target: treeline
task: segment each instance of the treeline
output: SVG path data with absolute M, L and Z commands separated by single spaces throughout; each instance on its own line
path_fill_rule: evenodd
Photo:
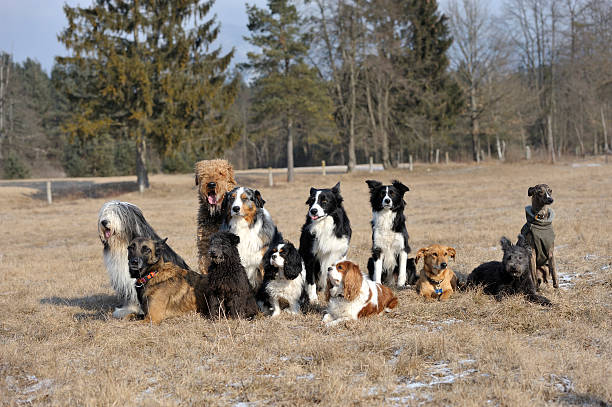
M 483 0 L 450 0 L 445 11 L 434 0 L 269 0 L 266 7 L 247 6 L 249 34 L 247 40 L 254 48 L 247 61 L 228 71 L 234 54 L 212 46 L 222 29 L 210 15 L 211 1 L 123 1 L 103 0 L 88 8 L 64 7 L 69 25 L 59 36 L 72 56 L 58 59 L 49 77 L 34 60 L 15 65 L 5 53 L 0 58 L 0 154 L 5 177 L 21 177 L 55 169 L 71 176 L 92 175 L 138 174 L 141 185 L 147 186 L 146 171 L 189 172 L 195 160 L 225 155 L 239 168 L 315 165 L 324 159 L 330 164 L 347 164 L 350 171 L 371 156 L 387 168 L 407 160 L 409 154 L 422 161 L 435 161 L 437 151 L 448 152 L 452 160 L 521 159 L 527 149 L 551 162 L 565 155 L 599 154 L 610 151 L 608 129 L 612 100 L 612 3 L 607 0 L 508 0 L 496 16 Z

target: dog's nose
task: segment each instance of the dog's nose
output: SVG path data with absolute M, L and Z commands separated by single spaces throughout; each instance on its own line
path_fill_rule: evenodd
M 314 215 L 316 215 L 318 213 L 318 209 L 316 208 L 311 208 L 310 213 Z
M 101 223 L 103 227 L 108 227 L 109 221 L 105 219 L 106 220 L 102 220 Z
M 447 267 L 447 263 L 444 262 L 440 264 L 440 266 L 443 270 L 444 269 Z
M 211 189 L 216 187 L 216 182 L 209 182 L 207 185 L 208 188 L 212 188 Z
M 240 211 L 240 207 L 238 206 L 234 206 L 233 205 L 232 210 L 237 213 Z
M 384 204 L 389 204 L 391 202 L 389 198 L 385 198 L 383 201 Z
M 330 266 L 329 268 L 328 266 L 328 270 L 330 273 L 333 269 L 334 268 Z

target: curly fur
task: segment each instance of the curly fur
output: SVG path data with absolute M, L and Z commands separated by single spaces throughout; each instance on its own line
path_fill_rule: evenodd
M 258 310 L 254 294 L 249 283 L 245 270 L 241 263 L 237 245 L 241 239 L 234 234 L 224 231 L 213 234 L 210 241 L 209 254 L 211 261 L 208 271 L 208 286 L 205 293 L 208 309 L 208 315 L 214 318 L 252 318 L 257 314 Z
M 467 286 L 483 285 L 483 291 L 485 294 L 494 295 L 497 300 L 501 300 L 506 295 L 523 294 L 527 300 L 533 302 L 543 305 L 551 305 L 551 303 L 546 297 L 536 294 L 536 288 L 532 278 L 530 267 L 530 249 L 523 236 L 519 234 L 517 244 L 513 245 L 506 237 L 502 237 L 500 241 L 504 254 L 502 262 L 496 261 L 487 262 L 475 268 L 467 278 Z
M 142 237 L 157 240 L 161 239 L 144 217 L 143 213 L 137 206 L 127 202 L 109 201 L 102 205 L 98 215 L 98 233 L 103 246 L 103 258 L 110 280 L 111 285 L 123 305 L 115 309 L 112 315 L 116 318 L 122 318 L 130 314 L 138 314 L 142 313 L 134 286 L 134 279 L 130 277 L 128 262 L 128 245 L 135 237 Z M 184 269 L 190 269 L 186 262 L 165 243 L 163 254 L 164 260 L 175 264 Z
M 208 253 L 208 249 L 211 236 L 218 231 L 223 221 L 223 217 L 221 209 L 226 192 L 232 190 L 236 185 L 233 168 L 228 161 L 220 159 L 199 161 L 195 165 L 195 184 L 198 188 L 199 207 L 198 211 L 197 228 L 198 266 L 201 273 L 206 273 L 209 264 Z M 208 184 L 214 181 L 214 187 Z M 208 198 L 213 194 L 215 198 Z

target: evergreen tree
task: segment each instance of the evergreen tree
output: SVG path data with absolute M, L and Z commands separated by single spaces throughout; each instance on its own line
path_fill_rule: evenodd
M 294 178 L 294 140 L 297 130 L 304 127 L 315 128 L 322 123 L 331 123 L 332 105 L 324 85 L 313 68 L 304 63 L 311 41 L 310 35 L 303 30 L 304 21 L 300 16 L 296 7 L 290 0 L 268 0 L 268 10 L 260 9 L 255 6 L 246 6 L 249 19 L 248 27 L 251 34 L 247 41 L 261 49 L 261 53 L 248 53 L 249 63 L 245 67 L 254 69 L 257 77 L 254 83 L 253 110 L 256 120 L 260 122 L 268 121 L 269 127 L 273 127 L 277 118 L 280 122 L 280 127 L 286 136 L 288 181 L 292 182 Z
M 129 138 L 135 142 L 138 183 L 141 190 L 148 187 L 146 160 L 147 141 L 152 141 L 161 152 L 169 154 L 178 148 L 190 148 L 204 154 L 217 154 L 232 141 L 236 133 L 227 123 L 227 109 L 233 102 L 236 91 L 236 83 L 226 81 L 226 71 L 233 55 L 233 50 L 223 56 L 220 48 L 208 50 L 219 34 L 219 27 L 213 18 L 204 20 L 215 0 L 97 0 L 90 8 L 63 6 L 69 25 L 59 36 L 59 40 L 74 53 L 71 57 L 56 59 L 71 79 L 61 86 L 73 109 L 62 125 L 71 138 L 88 139 L 106 134 Z M 77 78 L 80 86 L 72 86 Z

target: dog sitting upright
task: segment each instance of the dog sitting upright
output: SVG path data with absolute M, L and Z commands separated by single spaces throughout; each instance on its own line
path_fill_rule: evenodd
M 238 250 L 242 264 L 246 271 L 251 286 L 256 293 L 262 283 L 263 275 L 261 265 L 262 259 L 272 239 L 282 239 L 282 236 L 275 226 L 269 213 L 264 207 L 265 202 L 259 191 L 245 187 L 237 187 L 228 193 L 224 200 L 223 209 L 225 217 L 221 230 L 233 233 L 239 237 Z
M 137 278 L 135 288 L 140 305 L 144 313 L 144 321 L 156 324 L 167 318 L 181 315 L 191 311 L 196 311 L 202 313 L 206 310 L 205 305 L 204 291 L 207 285 L 207 277 L 193 271 L 184 269 L 170 262 L 164 261 L 163 254 L 166 247 L 166 240 L 155 240 L 139 237 L 132 240 L 128 248 L 128 261 L 131 278 Z
M 288 312 L 295 314 L 300 313 L 300 300 L 306 277 L 306 273 L 304 263 L 298 251 L 291 242 L 280 239 L 272 243 L 263 259 L 264 272 L 263 283 L 258 294 L 258 304 L 263 311 L 269 303 L 272 317 L 278 316 L 281 311 L 279 300 L 281 299 L 285 300 L 289 303 Z
M 530 269 L 530 248 L 523 235 L 518 235 L 518 241 L 515 246 L 505 237 L 501 238 L 500 242 L 503 252 L 503 262 L 493 261 L 482 264 L 475 268 L 467 278 L 466 286 L 484 285 L 483 290 L 484 294 L 494 295 L 499 302 L 505 295 L 523 294 L 527 300 L 538 304 L 550 306 L 551 302 L 547 298 L 537 294 Z
M 226 192 L 232 190 L 236 185 L 233 168 L 231 164 L 225 160 L 218 159 L 200 161 L 195 164 L 195 184 L 198 188 L 199 207 L 198 211 L 197 228 L 198 268 L 201 273 L 206 273 L 210 261 L 208 255 L 208 249 L 210 241 L 210 237 L 220 229 L 224 217 L 221 209 Z
M 249 283 L 246 272 L 241 262 L 237 246 L 241 239 L 234 234 L 222 231 L 214 234 L 211 238 L 209 253 L 211 260 L 207 274 L 208 282 L 206 290 L 207 314 L 214 318 L 253 318 L 258 312 L 258 308 L 253 291 Z
M 532 277 L 537 289 L 542 282 L 548 283 L 547 274 L 550 272 L 554 288 L 558 288 L 558 281 L 554 256 L 554 240 L 555 236 L 553 231 L 552 222 L 554 218 L 554 211 L 548 206 L 553 203 L 552 190 L 547 184 L 539 184 L 528 189 L 528 194 L 532 199 L 532 205 L 525 207 L 526 222 L 521 230 L 521 234 L 531 249 L 530 266 Z
M 392 285 L 394 275 L 397 275 L 397 287 L 403 287 L 409 278 L 409 284 L 413 284 L 416 273 L 413 261 L 408 261 L 408 256 L 410 249 L 408 242 L 409 238 L 405 223 L 406 219 L 403 212 L 405 207 L 404 194 L 410 189 L 395 179 L 391 185 L 383 185 L 380 181 L 368 180 L 366 182 L 370 190 L 370 201 L 372 209 L 372 254 L 367 265 L 370 278 L 380 284 L 382 279 L 386 285 Z
M 416 264 L 420 258 L 424 258 L 424 265 L 416 285 L 416 292 L 427 298 L 441 300 L 448 299 L 457 289 L 457 278 L 453 271 L 448 267 L 448 258 L 455 259 L 456 251 L 454 248 L 435 244 L 425 248 L 421 248 L 417 253 L 415 259 Z
M 306 270 L 306 292 L 310 303 L 318 302 L 317 291 L 327 290 L 327 280 L 328 268 L 347 255 L 352 232 L 349 220 L 342 204 L 343 199 L 340 193 L 340 181 L 330 189 L 319 189 L 311 188 L 309 197 L 306 203 L 309 207 L 305 223 L 302 227 L 301 232 L 299 252 L 305 264 Z

